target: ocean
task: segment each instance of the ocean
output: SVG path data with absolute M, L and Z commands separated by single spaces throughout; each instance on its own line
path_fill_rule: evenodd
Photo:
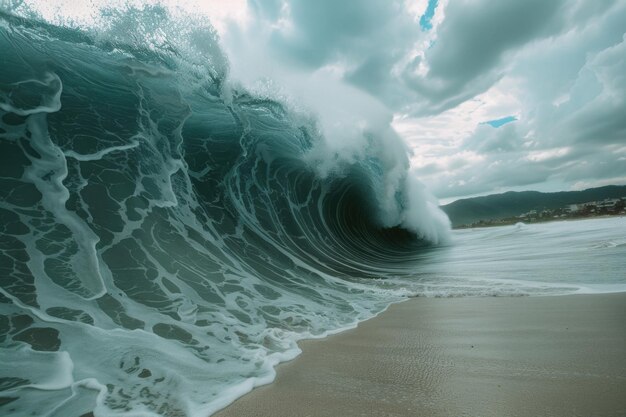
M 553 295 L 626 292 L 626 216 L 527 224 L 521 223 L 507 226 L 454 230 L 450 244 L 431 248 L 420 253 L 421 263 L 409 287 L 414 294 L 433 297 Z M 403 281 L 391 279 L 389 283 Z
M 136 14 L 116 14 L 107 28 L 73 28 L 0 12 L 0 351 L 0 414 L 7 416 L 121 416 L 206 417 L 256 386 L 273 381 L 276 364 L 298 356 L 297 340 L 324 337 L 377 315 L 392 303 L 414 296 L 539 295 L 626 290 L 624 219 L 619 218 L 450 232 L 448 220 L 410 171 L 406 147 L 388 126 L 368 126 L 347 146 L 322 129 L 317 118 L 272 95 L 249 92 L 229 77 L 228 62 L 211 27 L 191 28 L 171 22 L 164 10 L 154 6 Z M 167 43 L 153 33 L 154 27 L 170 27 Z

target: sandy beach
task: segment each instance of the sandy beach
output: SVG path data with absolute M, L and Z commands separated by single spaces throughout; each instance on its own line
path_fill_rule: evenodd
M 293 361 L 279 366 L 276 382 L 256 389 L 215 415 L 221 417 L 471 416 L 492 417 L 515 416 L 626 416 L 626 293 L 616 294 L 543 297 L 431 299 L 419 298 L 394 305 L 378 317 L 362 323 L 355 329 L 325 339 L 301 342 L 303 353 Z

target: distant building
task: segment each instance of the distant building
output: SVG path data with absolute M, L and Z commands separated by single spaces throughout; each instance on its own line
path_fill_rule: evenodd
M 607 209 L 614 208 L 621 199 L 605 199 L 605 200 L 598 202 L 595 204 L 597 208 L 602 209 Z

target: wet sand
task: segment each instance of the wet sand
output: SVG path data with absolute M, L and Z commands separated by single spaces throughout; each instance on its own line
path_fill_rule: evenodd
M 358 328 L 324 339 L 300 343 L 304 352 L 293 361 L 279 366 L 276 381 L 272 384 L 258 388 L 215 415 L 219 417 L 265 417 L 452 416 L 502 417 L 511 416 L 626 416 L 626 294 L 546 297 L 430 299 L 419 298 L 392 306 L 378 317 L 360 324 Z

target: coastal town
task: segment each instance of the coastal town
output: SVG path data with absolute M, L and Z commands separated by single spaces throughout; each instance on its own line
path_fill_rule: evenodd
M 552 221 L 595 217 L 614 216 L 622 216 L 626 215 L 626 197 L 621 197 L 568 205 L 554 209 L 540 208 L 531 210 L 518 216 L 495 219 L 482 220 L 469 224 L 456 227 L 460 229 L 467 228 L 499 226 L 513 224 L 520 222 L 527 223 L 547 222 Z

